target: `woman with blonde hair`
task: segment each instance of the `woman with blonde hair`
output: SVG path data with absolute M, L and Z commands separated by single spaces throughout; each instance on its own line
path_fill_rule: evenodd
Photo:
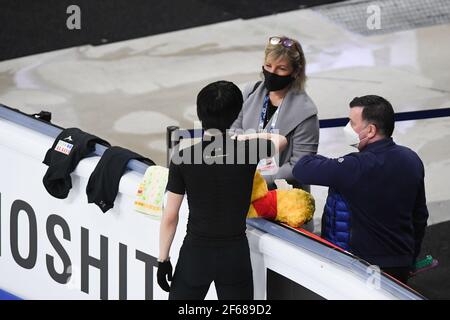
M 243 91 L 244 101 L 243 107 L 238 117 L 232 125 L 231 129 L 237 132 L 251 130 L 271 132 L 276 132 L 286 137 L 288 141 L 288 145 L 284 152 L 280 154 L 279 159 L 264 160 L 259 164 L 259 168 L 271 189 L 275 188 L 274 179 L 284 179 L 289 183 L 304 190 L 309 191 L 309 186 L 298 184 L 292 174 L 292 169 L 299 159 L 306 155 L 317 154 L 319 139 L 319 123 L 316 106 L 305 91 L 306 77 L 305 73 L 306 63 L 302 47 L 298 41 L 284 36 L 270 37 L 265 49 L 264 64 L 262 68 L 263 81 L 250 83 Z

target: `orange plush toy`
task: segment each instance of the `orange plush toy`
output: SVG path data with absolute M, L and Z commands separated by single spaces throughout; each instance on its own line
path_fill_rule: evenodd
M 280 222 L 285 223 L 293 227 L 299 227 L 312 219 L 315 209 L 315 201 L 311 194 L 300 189 L 295 188 L 288 190 L 282 190 L 278 189 L 269 191 L 266 182 L 257 170 L 254 178 L 253 185 L 253 189 L 251 199 L 251 204 L 246 218 L 255 218 L 259 217 Z

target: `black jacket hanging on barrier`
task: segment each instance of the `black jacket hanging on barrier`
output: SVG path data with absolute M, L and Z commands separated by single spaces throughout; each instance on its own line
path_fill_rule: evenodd
M 114 206 L 114 201 L 118 192 L 120 180 L 125 171 L 128 162 L 132 159 L 140 160 L 150 165 L 156 165 L 153 161 L 134 152 L 120 147 L 115 146 L 106 150 L 91 175 L 87 186 L 86 191 L 88 198 L 88 203 L 95 203 L 104 212 L 106 212 Z
M 95 144 L 100 143 L 109 147 L 110 144 L 104 140 L 83 131 L 77 128 L 69 128 L 62 131 L 55 140 L 52 146 L 47 152 L 43 161 L 49 167 L 43 178 L 43 183 L 47 191 L 53 196 L 60 199 L 66 198 L 72 186 L 70 174 L 74 171 L 79 162 L 95 150 Z

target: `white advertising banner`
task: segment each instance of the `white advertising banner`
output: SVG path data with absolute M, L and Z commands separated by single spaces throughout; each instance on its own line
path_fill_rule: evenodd
M 129 171 L 122 176 L 117 197 L 112 209 L 104 213 L 95 205 L 87 203 L 86 186 L 90 175 L 100 158 L 96 156 L 82 160 L 71 175 L 72 187 L 67 198 L 62 200 L 52 197 L 43 186 L 42 179 L 48 167 L 42 163 L 46 152 L 54 142 L 52 138 L 25 127 L 0 118 L 0 289 L 24 299 L 167 299 L 168 294 L 157 286 L 156 273 L 159 239 L 159 220 L 135 210 L 134 203 L 143 175 L 134 171 Z M 298 247 L 289 242 L 249 226 L 247 233 L 250 245 L 254 279 L 255 299 L 266 299 L 268 287 L 268 269 L 322 298 L 331 299 L 381 299 L 420 298 L 391 282 L 389 290 L 372 282 L 368 283 L 367 278 L 333 261 L 327 256 L 318 254 L 305 247 Z M 186 230 L 187 204 L 185 199 L 180 212 L 180 219 L 171 252 L 174 267 Z M 216 299 L 216 294 L 212 284 L 206 299 Z M 332 250 L 323 252 L 339 254 Z

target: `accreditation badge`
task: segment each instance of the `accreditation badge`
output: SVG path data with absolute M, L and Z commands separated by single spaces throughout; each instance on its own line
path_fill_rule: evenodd
M 259 163 L 258 162 L 257 170 L 259 170 L 262 176 L 263 175 L 273 175 L 277 173 L 278 171 L 278 167 L 275 157 L 270 157 L 272 158 L 261 159 Z

